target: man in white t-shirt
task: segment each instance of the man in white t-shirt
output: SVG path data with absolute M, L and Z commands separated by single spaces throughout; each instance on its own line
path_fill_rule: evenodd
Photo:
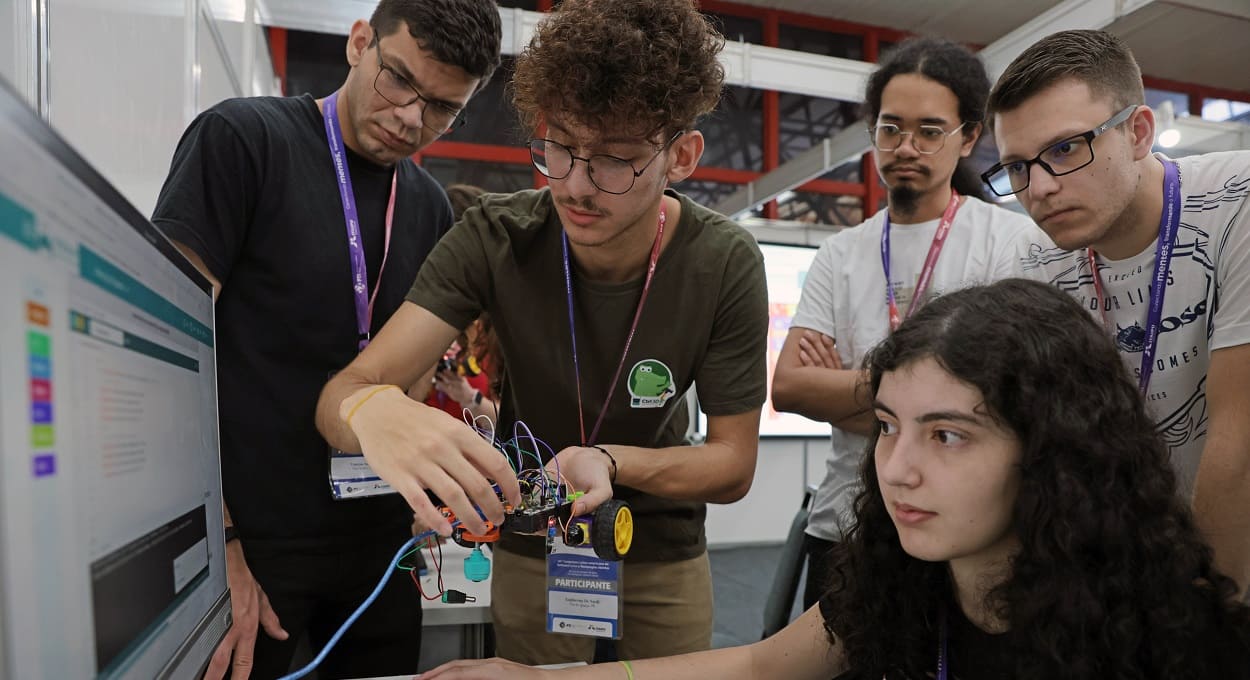
M 945 40 L 927 38 L 908 40 L 869 78 L 865 100 L 879 173 L 889 190 L 889 207 L 861 224 L 833 235 L 824 242 L 806 276 L 801 300 L 776 366 L 772 392 L 774 408 L 833 423 L 832 446 L 825 479 L 817 492 L 807 530 L 808 576 L 804 607 L 811 606 L 826 589 L 831 550 L 845 529 L 857 488 L 858 468 L 875 421 L 866 393 L 857 392 L 862 373 L 855 369 L 866 352 L 890 333 L 891 327 L 926 300 L 945 291 L 1022 274 L 1019 263 L 1030 242 L 1046 239 L 1026 217 L 994 206 L 966 194 L 981 194 L 975 178 L 964 182 L 957 167 L 961 158 L 969 157 L 980 134 L 989 84 L 983 65 L 967 48 Z
M 1025 263 L 1071 294 L 1106 324 L 1170 447 L 1181 493 L 1193 502 L 1196 520 L 1214 549 L 1217 566 L 1245 588 L 1250 577 L 1250 260 L 1250 151 L 1214 153 L 1173 160 L 1150 152 L 1155 138 L 1155 117 L 1145 101 L 1140 71 L 1131 53 L 1119 39 L 1107 32 L 1082 30 L 1056 33 L 1034 44 L 1008 67 L 991 93 L 990 104 L 1001 161 L 982 176 L 997 195 L 1015 195 L 1062 252 L 1047 243 L 1036 246 Z

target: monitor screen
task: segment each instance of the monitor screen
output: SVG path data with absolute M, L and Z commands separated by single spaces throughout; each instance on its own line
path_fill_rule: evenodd
M 760 429 L 760 437 L 825 437 L 830 435 L 831 426 L 827 423 L 810 420 L 797 414 L 777 412 L 772 406 L 771 387 L 776 363 L 788 333 L 792 319 L 800 299 L 805 278 L 818 247 L 787 244 L 759 243 L 765 261 L 769 307 L 769 321 L 767 347 L 767 368 L 768 398 L 763 408 Z M 700 434 L 706 434 L 707 416 L 700 410 L 697 417 L 697 428 Z
M 0 678 L 109 678 L 198 677 L 229 623 L 219 463 L 211 287 L 164 237 L 0 82 L 0 499 Z

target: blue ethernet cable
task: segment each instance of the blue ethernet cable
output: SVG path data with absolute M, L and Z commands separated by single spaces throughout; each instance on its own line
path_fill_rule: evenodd
M 425 539 L 436 534 L 432 529 L 410 539 L 398 550 L 387 569 L 384 575 L 372 592 L 346 620 L 329 640 L 317 656 L 306 666 L 281 678 L 280 680 L 297 680 L 309 674 L 323 662 L 328 654 L 346 632 L 378 597 L 389 579 L 397 568 L 400 559 L 407 553 L 410 548 Z M 461 523 L 457 520 L 451 523 L 453 529 Z

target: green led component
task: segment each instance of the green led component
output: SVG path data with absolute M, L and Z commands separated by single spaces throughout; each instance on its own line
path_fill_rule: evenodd
M 575 491 L 570 493 L 569 493 L 567 497 L 569 501 L 574 501 L 580 498 L 585 495 L 585 492 L 579 491 Z

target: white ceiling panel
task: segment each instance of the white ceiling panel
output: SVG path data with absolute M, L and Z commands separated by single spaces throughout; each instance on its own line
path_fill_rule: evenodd
M 1220 4 L 1209 2 L 1202 7 L 1192 3 L 1156 2 L 1113 23 L 1107 29 L 1121 36 L 1129 45 L 1146 75 L 1213 87 L 1250 92 L 1250 0 L 1241 0 L 1240 13 L 1209 6 Z
M 1250 93 L 1250 0 L 1157 0 L 1147 3 L 1123 0 L 1124 10 L 1132 12 L 1108 28 L 1126 39 L 1147 75 Z M 742 4 L 819 16 L 920 34 L 939 34 L 968 44 L 988 45 L 1062 2 L 1056 0 L 734 0 Z M 369 17 L 377 0 L 257 0 L 262 24 L 345 35 L 353 19 Z M 244 0 L 212 0 L 215 8 L 244 5 Z
M 742 4 L 801 13 L 915 33 L 941 35 L 961 42 L 986 45 L 1057 4 L 1059 0 L 883 0 L 734 0 Z

